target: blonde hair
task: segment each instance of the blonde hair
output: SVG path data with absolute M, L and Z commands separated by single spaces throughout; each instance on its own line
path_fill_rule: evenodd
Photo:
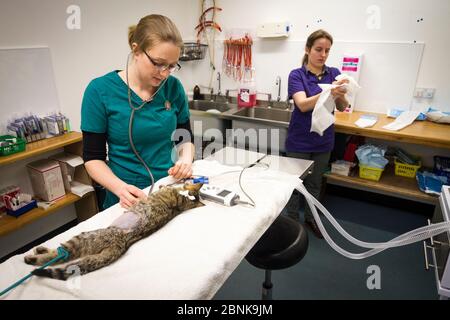
M 138 24 L 130 27 L 128 33 L 128 40 L 130 48 L 133 50 L 132 43 L 137 43 L 139 50 L 145 50 L 150 49 L 160 42 L 170 42 L 181 49 L 183 48 L 183 41 L 180 32 L 173 22 L 168 18 L 162 15 L 152 14 L 141 18 Z
M 323 38 L 324 38 L 328 39 L 333 45 L 333 38 L 330 33 L 322 29 L 319 29 L 309 35 L 308 39 L 307 39 L 305 47 L 311 50 L 316 40 Z M 308 62 L 308 54 L 305 53 L 303 58 L 302 65 L 306 65 Z

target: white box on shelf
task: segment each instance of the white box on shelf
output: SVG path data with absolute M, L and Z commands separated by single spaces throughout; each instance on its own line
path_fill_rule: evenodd
M 66 192 L 70 192 L 75 194 L 80 197 L 82 197 L 89 192 L 94 191 L 94 189 L 91 185 L 91 181 L 83 167 L 84 162 L 81 157 L 73 154 L 67 153 L 63 153 L 51 157 L 51 159 L 58 161 L 61 168 L 63 178 L 64 186 Z
M 351 168 L 355 166 L 355 164 L 354 163 L 342 160 L 337 160 L 331 164 L 331 172 L 336 174 L 345 176 L 349 176 L 350 170 Z
M 61 169 L 58 162 L 52 160 L 46 159 L 42 159 L 28 164 L 27 167 L 32 186 L 34 193 L 34 195 L 46 201 L 53 201 L 64 196 L 65 192 Z

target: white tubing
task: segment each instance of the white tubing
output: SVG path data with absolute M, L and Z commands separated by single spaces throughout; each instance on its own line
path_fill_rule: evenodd
M 309 193 L 300 181 L 299 185 L 296 189 L 303 194 L 311 210 L 320 230 L 328 244 L 336 251 L 346 257 L 353 259 L 363 259 L 374 255 L 389 248 L 402 246 L 424 240 L 450 230 L 450 222 L 444 222 L 421 227 L 403 234 L 387 242 L 373 243 L 361 241 L 355 238 L 346 232 L 323 205 Z M 323 212 L 325 216 L 342 236 L 355 245 L 365 248 L 371 248 L 373 249 L 362 253 L 351 253 L 337 245 L 331 238 L 324 227 L 317 211 L 316 207 Z

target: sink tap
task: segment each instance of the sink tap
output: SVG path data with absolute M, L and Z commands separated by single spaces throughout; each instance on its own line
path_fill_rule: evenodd
M 279 76 L 277 76 L 276 80 L 276 84 L 278 87 L 278 92 L 277 101 L 278 103 L 281 99 L 281 77 Z
M 219 72 L 217 72 L 218 89 L 217 95 L 220 96 L 222 94 L 221 91 L 221 73 Z

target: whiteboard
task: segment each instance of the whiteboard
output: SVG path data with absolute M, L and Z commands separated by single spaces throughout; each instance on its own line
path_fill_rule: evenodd
M 388 108 L 394 108 L 406 110 L 410 110 L 412 103 L 414 90 L 416 85 L 424 48 L 424 43 L 404 43 L 358 42 L 339 42 L 333 45 L 333 54 L 329 59 L 330 65 L 340 66 L 341 57 L 345 54 L 362 54 L 363 58 L 359 82 L 361 88 L 356 97 L 355 104 L 355 110 L 385 113 Z
M 0 49 L 0 130 L 4 133 L 6 129 L 6 122 L 15 116 L 22 116 L 29 112 L 32 112 L 37 115 L 46 115 L 51 112 L 60 111 L 51 58 L 50 48 L 46 47 L 39 48 L 18 48 Z
M 363 55 L 359 83 L 362 87 L 356 96 L 355 105 L 355 110 L 385 113 L 388 108 L 395 108 L 410 109 L 421 63 L 425 43 L 399 42 L 371 42 L 335 41 L 327 61 L 327 65 L 340 68 L 343 55 Z M 284 101 L 287 90 L 287 79 L 291 70 L 300 67 L 306 41 L 265 39 L 254 41 L 253 50 L 253 65 L 256 70 L 256 79 L 258 91 L 274 93 L 276 75 L 281 76 L 283 89 L 282 97 Z M 221 41 L 217 43 L 216 60 L 220 69 L 223 53 L 223 45 Z M 224 77 L 225 86 L 235 86 L 231 79 Z

